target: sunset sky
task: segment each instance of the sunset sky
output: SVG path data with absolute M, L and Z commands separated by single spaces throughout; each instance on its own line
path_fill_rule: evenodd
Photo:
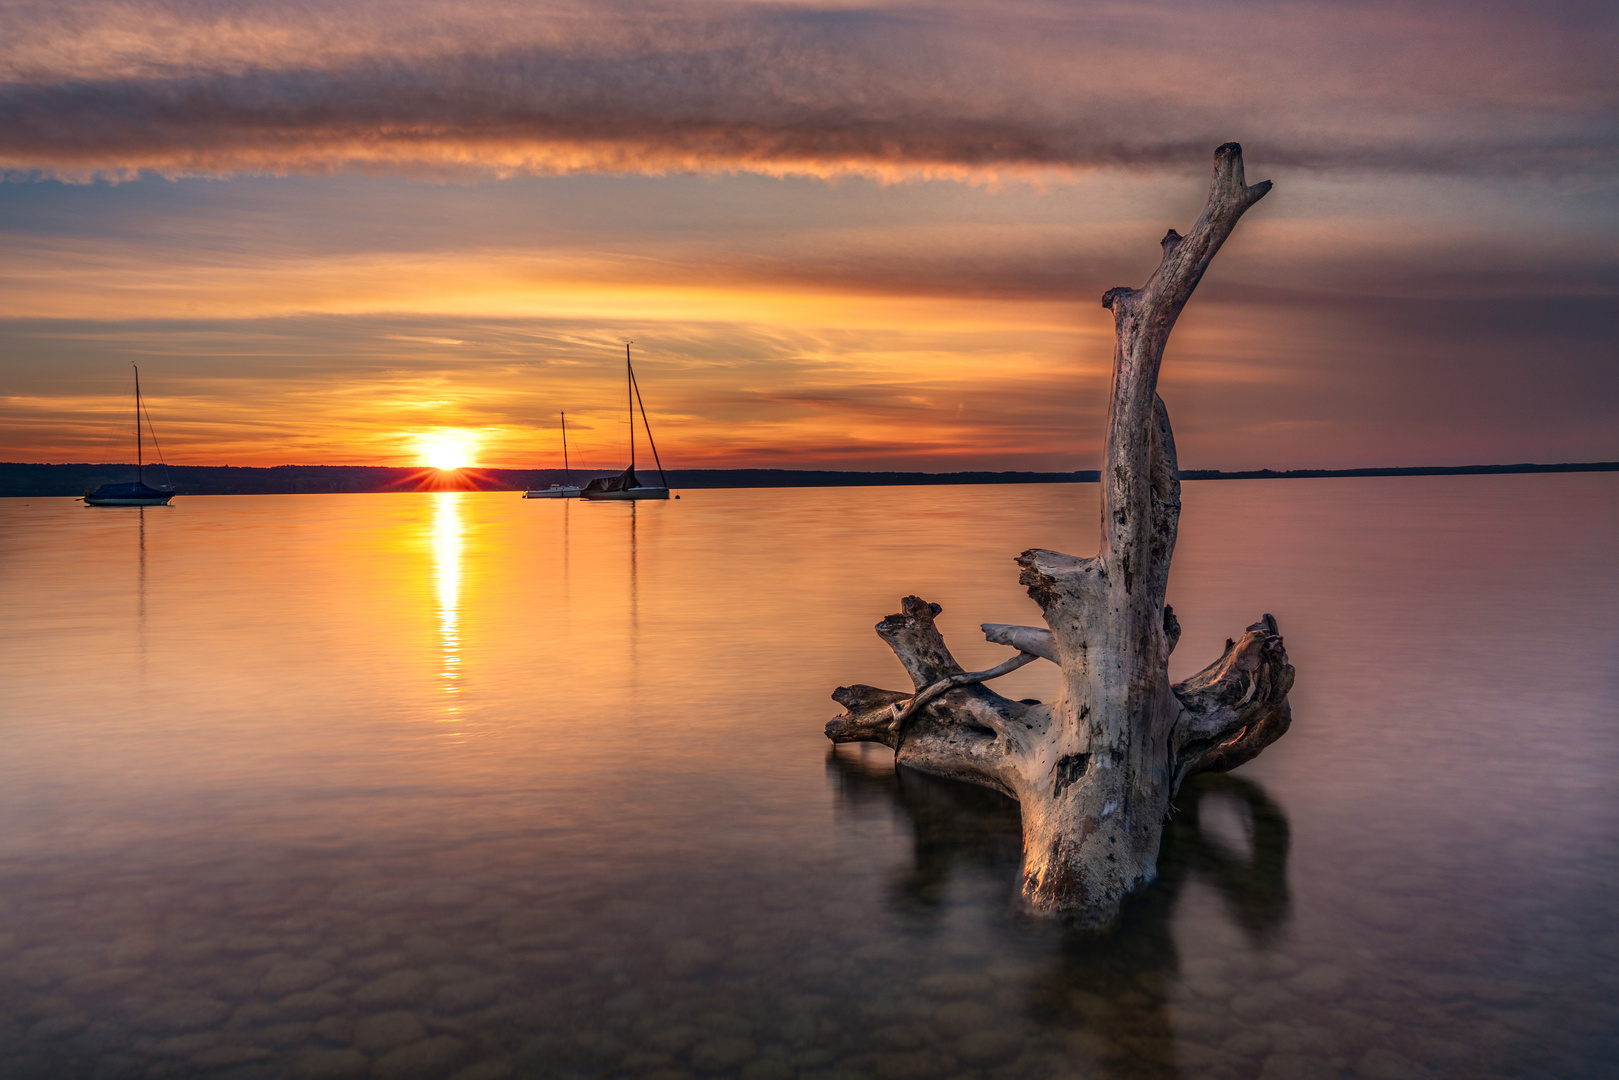
M 626 456 L 621 343 L 633 339 L 645 401 L 666 466 L 1061 470 L 1097 467 L 1113 339 L 1104 290 L 1146 281 L 1166 228 L 1188 229 L 1204 202 L 1214 146 L 1243 142 L 1249 179 L 1276 182 L 1213 264 L 1171 339 L 1161 383 L 1185 468 L 1322 467 L 1619 460 L 1619 5 L 1592 3 L 880 3 L 130 2 L 0 0 L 0 461 L 129 461 L 130 360 L 137 362 L 167 460 L 187 464 L 416 464 L 434 438 L 469 439 L 482 466 L 560 466 L 557 412 L 567 410 L 576 466 L 621 467 Z

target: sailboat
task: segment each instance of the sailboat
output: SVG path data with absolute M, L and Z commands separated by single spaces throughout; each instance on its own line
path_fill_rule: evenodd
M 598 478 L 589 482 L 580 495 L 587 500 L 623 500 L 668 499 L 670 495 L 666 477 L 662 470 L 633 371 L 630 355 L 630 343 L 626 343 L 626 364 L 630 419 L 630 466 L 617 477 Z M 635 470 L 634 419 L 637 405 L 654 455 L 663 485 L 659 487 L 643 485 Z
M 565 469 L 565 482 L 561 484 L 553 484 L 547 489 L 526 491 L 523 497 L 531 499 L 556 499 L 578 497 L 583 489 L 571 483 L 571 469 L 568 458 L 566 431 L 566 414 L 562 411 L 561 419 Z
M 137 445 L 137 482 L 104 484 L 82 498 L 86 504 L 97 506 L 154 506 L 167 505 L 175 494 L 172 490 L 149 487 L 144 482 L 144 468 L 142 438 L 142 419 L 144 410 L 140 388 L 138 366 L 132 365 L 135 369 L 135 429 Z M 149 415 L 145 423 L 150 427 Z M 157 445 L 154 432 L 154 445 Z

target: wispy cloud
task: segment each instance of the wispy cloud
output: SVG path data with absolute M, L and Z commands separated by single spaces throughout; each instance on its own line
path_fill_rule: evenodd
M 1111 342 L 1105 311 L 1088 305 L 1066 325 L 980 326 L 915 319 L 849 328 L 647 319 L 606 330 L 599 321 L 406 315 L 312 315 L 230 320 L 0 320 L 0 356 L 27 359 L 0 400 L 0 460 L 115 460 L 126 451 L 127 360 L 137 358 L 171 462 L 411 464 L 416 434 L 434 426 L 478 430 L 486 447 L 482 464 L 539 467 L 560 459 L 557 411 L 567 410 L 574 462 L 612 468 L 625 454 L 621 339 L 637 340 L 637 369 L 665 463 L 684 467 L 766 465 L 863 468 L 1094 469 L 1105 413 Z M 1609 296 L 1538 298 L 1529 303 L 1422 296 L 1351 296 L 1223 288 L 1201 292 L 1178 324 L 1161 383 L 1188 467 L 1342 466 L 1537 460 L 1611 460 L 1619 373 L 1611 361 L 1619 308 Z
M 1263 0 L 1121 4 L 923 0 L 848 8 L 785 3 L 508 3 L 502 0 L 397 0 L 321 5 L 272 0 L 0 2 L 0 170 L 15 179 L 149 178 L 121 185 L 7 184 L 0 196 L 0 457 L 83 460 L 120 454 L 127 360 L 139 359 L 175 461 L 409 463 L 416 432 L 436 426 L 480 431 L 490 464 L 549 465 L 558 451 L 556 410 L 568 409 L 572 447 L 591 464 L 614 465 L 624 433 L 617 343 L 633 336 L 661 448 L 677 464 L 1056 469 L 1094 467 L 1113 336 L 1101 291 L 1146 280 L 1165 227 L 1187 228 L 1201 206 L 1211 147 L 1241 139 L 1253 174 L 1279 182 L 1233 237 L 1176 329 L 1162 382 L 1188 466 L 1351 465 L 1613 457 L 1618 278 L 1612 186 L 1619 175 L 1619 36 L 1613 4 L 1424 4 Z M 871 183 L 944 176 L 974 183 Z
M 750 171 L 772 174 L 989 177 L 1112 166 L 1181 166 L 1228 138 L 1242 139 L 1274 167 L 1347 167 L 1436 172 L 1603 174 L 1619 160 L 1619 76 L 1610 60 L 1619 45 L 1612 16 L 1577 5 L 1527 10 L 1472 5 L 1421 10 L 1382 4 L 1249 3 L 902 5 L 854 10 L 796 5 L 686 4 L 556 7 L 543 14 L 498 4 L 361 5 L 335 12 L 288 4 L 95 3 L 6 6 L 7 41 L 0 50 L 0 170 L 61 178 L 384 171 L 453 176 L 611 172 Z

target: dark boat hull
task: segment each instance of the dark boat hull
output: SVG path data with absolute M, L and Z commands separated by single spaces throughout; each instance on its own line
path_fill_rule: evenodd
M 170 494 L 156 497 L 116 498 L 97 498 L 93 496 L 85 496 L 83 500 L 87 505 L 98 506 L 166 506 L 174 496 Z
M 154 506 L 167 505 L 174 496 L 174 492 L 153 488 L 141 482 L 107 484 L 84 496 L 83 500 L 87 505 L 100 506 Z
M 619 500 L 667 500 L 670 496 L 669 489 L 661 487 L 637 487 L 610 491 L 585 492 L 580 497 L 586 500 L 596 501 Z
M 604 500 L 618 501 L 655 499 L 666 500 L 670 497 L 669 489 L 665 487 L 654 487 L 643 485 L 637 476 L 633 465 L 618 476 L 593 479 L 580 492 L 580 498 L 593 501 Z

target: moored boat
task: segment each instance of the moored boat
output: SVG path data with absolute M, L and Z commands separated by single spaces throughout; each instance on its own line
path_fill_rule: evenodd
M 583 489 L 577 486 L 558 484 L 553 484 L 549 488 L 526 491 L 522 497 L 529 499 L 555 499 L 579 497 Z
M 97 506 L 150 506 L 167 505 L 176 493 L 168 490 L 153 488 L 140 481 L 102 485 L 92 492 L 82 497 L 85 504 Z
M 144 458 L 142 440 L 142 421 L 144 410 L 140 388 L 138 366 L 132 365 L 135 369 L 135 420 L 137 451 L 137 481 L 105 484 L 82 496 L 86 505 L 101 506 L 154 506 L 167 505 L 176 493 L 172 490 L 152 487 L 144 483 Z M 150 427 L 149 415 L 145 424 Z M 158 446 L 154 432 L 154 446 Z
M 526 491 L 523 497 L 529 499 L 557 499 L 579 497 L 582 492 L 582 488 L 567 481 L 571 480 L 571 468 L 569 464 L 566 431 L 566 414 L 562 411 L 561 416 L 562 437 L 564 453 L 565 475 L 565 482 L 561 484 L 552 484 L 549 488 Z
M 581 498 L 595 501 L 624 500 L 668 499 L 670 495 L 669 488 L 643 485 L 632 466 L 619 476 L 600 478 L 590 481 L 583 490 Z
M 625 500 L 666 500 L 670 498 L 670 492 L 652 436 L 630 358 L 630 343 L 626 343 L 626 365 L 630 420 L 630 465 L 620 476 L 600 478 L 590 481 L 579 494 L 582 499 L 594 501 Z M 663 486 L 650 486 L 643 483 L 635 472 L 634 418 L 638 404 L 641 416 L 660 476 Z

